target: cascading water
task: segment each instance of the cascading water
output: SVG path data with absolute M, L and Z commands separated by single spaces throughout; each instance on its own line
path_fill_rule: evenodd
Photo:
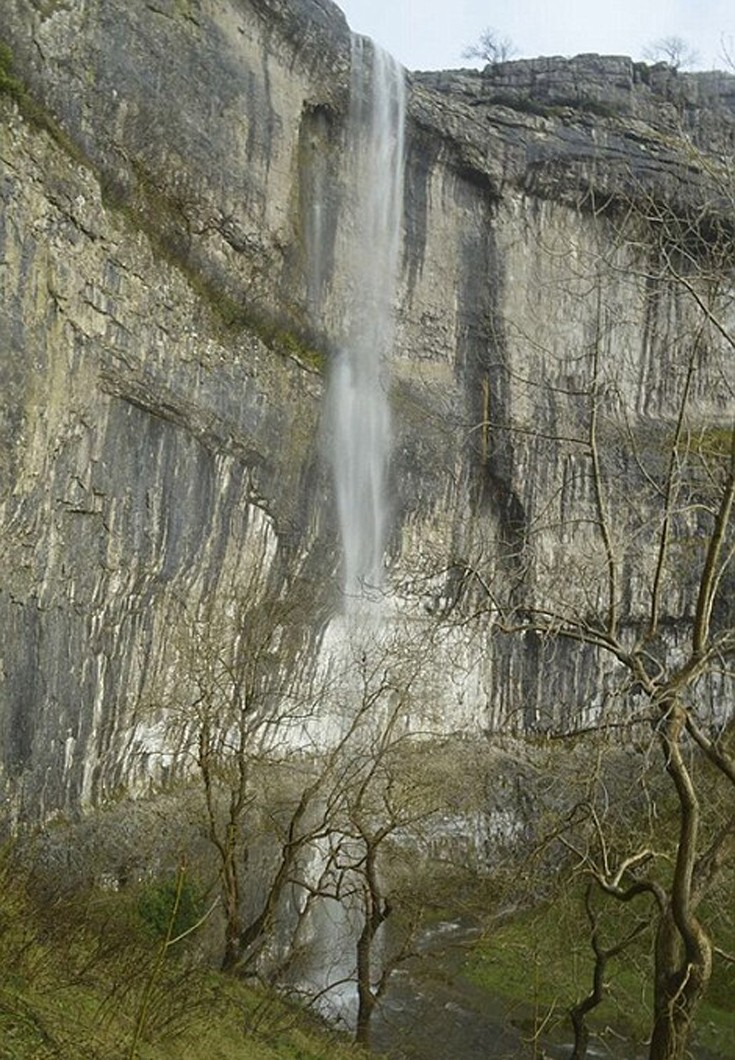
M 382 643 L 389 624 L 374 621 L 380 612 L 372 603 L 381 599 L 388 520 L 387 479 L 391 435 L 386 373 L 394 337 L 394 304 L 402 226 L 405 72 L 396 61 L 367 38 L 353 34 L 350 105 L 338 179 L 339 195 L 335 196 L 324 154 L 311 154 L 311 207 L 306 234 L 310 268 L 308 295 L 315 326 L 332 332 L 338 352 L 333 361 L 328 394 L 328 454 L 332 469 L 343 558 L 344 613 L 334 615 L 323 632 L 317 677 L 331 692 L 320 700 L 321 710 L 302 721 L 293 743 L 302 748 L 347 748 L 357 762 L 365 760 L 386 707 L 385 697 L 369 689 L 369 718 L 359 661 L 389 650 Z M 312 903 L 299 928 L 306 943 L 292 970 L 297 986 L 320 998 L 325 1012 L 353 1024 L 357 1008 L 355 952 L 362 921 L 360 876 L 342 867 L 335 878 L 327 839 L 323 847 L 314 844 L 310 871 L 333 885 L 335 897 Z M 313 118 L 314 141 L 324 143 L 326 139 Z M 329 210 L 339 198 L 339 217 Z
M 379 593 L 383 578 L 387 514 L 386 479 L 390 445 L 390 421 L 384 372 L 394 337 L 394 297 L 399 255 L 402 210 L 405 92 L 403 67 L 368 39 L 354 34 L 352 41 L 351 97 L 347 136 L 349 198 L 343 232 L 341 269 L 344 295 L 342 348 L 334 363 L 330 387 L 331 455 L 343 552 L 343 585 L 348 613 L 354 611 L 357 602 Z

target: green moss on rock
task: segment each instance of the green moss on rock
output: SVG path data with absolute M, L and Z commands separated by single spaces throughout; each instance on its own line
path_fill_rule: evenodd
M 21 81 L 12 74 L 13 64 L 13 57 L 11 49 L 4 43 L 0 40 L 0 95 L 8 95 L 19 101 L 24 95 L 24 90 Z

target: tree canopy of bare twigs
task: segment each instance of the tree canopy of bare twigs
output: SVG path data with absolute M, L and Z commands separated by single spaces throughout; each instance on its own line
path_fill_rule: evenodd
M 676 35 L 670 35 L 658 39 L 650 43 L 644 50 L 644 58 L 654 62 L 666 62 L 673 70 L 685 69 L 696 65 L 699 60 L 699 53 L 683 38 Z
M 480 35 L 477 41 L 463 50 L 462 54 L 464 58 L 483 61 L 492 65 L 508 61 L 518 55 L 518 49 L 510 38 L 497 32 L 494 28 L 487 27 Z

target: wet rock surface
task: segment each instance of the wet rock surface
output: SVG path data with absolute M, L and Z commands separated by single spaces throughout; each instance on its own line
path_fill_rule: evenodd
M 338 594 L 338 551 L 321 413 L 325 372 L 342 336 L 333 249 L 349 196 L 342 173 L 350 37 L 342 13 L 326 0 L 263 0 L 47 3 L 7 0 L 0 32 L 36 110 L 0 97 L 0 328 L 2 387 L 0 474 L 3 774 L 11 821 L 46 816 L 160 782 L 134 712 L 173 657 L 167 631 L 180 606 L 235 591 L 255 568 L 307 597 L 311 606 L 295 671 L 307 670 Z M 576 353 L 602 332 L 636 431 L 650 450 L 660 443 L 656 424 L 672 418 L 666 357 L 681 307 L 670 294 L 630 286 L 628 262 L 606 262 L 616 224 L 593 204 L 643 191 L 663 201 L 711 201 L 705 174 L 681 138 L 681 121 L 715 157 L 733 145 L 733 78 L 645 69 L 621 57 L 521 62 L 488 70 L 410 74 L 402 266 L 397 288 L 397 334 L 390 386 L 393 421 L 391 579 L 426 614 L 448 608 L 465 563 L 489 555 L 513 569 L 519 540 L 549 512 L 566 523 L 591 510 L 583 463 L 568 446 L 582 420 L 578 394 L 586 383 Z M 480 634 L 451 640 L 452 668 L 438 660 L 432 700 L 450 728 L 547 730 L 606 700 L 594 652 L 557 659 L 552 694 L 537 681 L 546 645 L 530 636 L 512 645 Z M 702 422 L 721 422 L 727 401 L 714 371 L 704 373 L 693 403 Z M 625 593 L 631 611 L 640 606 L 642 581 L 631 569 Z M 315 216 L 324 220 L 319 280 L 314 279 Z M 541 570 L 556 541 L 538 537 L 536 557 Z M 604 303 L 586 296 L 590 274 L 605 293 Z M 325 294 L 318 320 L 312 312 L 315 287 Z M 686 584 L 671 623 L 686 613 Z M 543 392 L 529 397 L 528 379 L 543 381 Z M 482 427 L 492 397 L 493 435 Z

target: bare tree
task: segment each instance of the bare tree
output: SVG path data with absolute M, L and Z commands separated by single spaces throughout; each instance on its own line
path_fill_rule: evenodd
M 402 925 L 404 936 L 399 946 L 383 945 L 380 959 L 376 960 L 375 948 L 381 929 L 403 898 L 397 884 L 395 869 L 388 871 L 390 861 L 401 855 L 401 839 L 416 851 L 415 826 L 435 808 L 427 803 L 427 793 L 408 779 L 406 750 L 411 739 L 406 730 L 410 685 L 391 685 L 381 678 L 381 695 L 390 694 L 389 714 L 381 724 L 369 734 L 362 752 L 351 751 L 342 780 L 344 786 L 340 817 L 332 823 L 332 872 L 334 891 L 353 903 L 359 922 L 355 940 L 355 983 L 358 1002 L 355 1035 L 356 1041 L 368 1046 L 373 1013 L 387 986 L 390 973 L 398 962 L 410 951 L 412 932 Z M 363 668 L 361 675 L 364 695 L 372 696 L 370 682 L 377 676 Z
M 225 600 L 212 599 L 194 616 L 182 604 L 171 640 L 175 660 L 147 714 L 160 717 L 168 735 L 166 743 L 188 758 L 191 777 L 201 788 L 206 836 L 216 853 L 224 924 L 222 969 L 231 973 L 256 972 L 287 985 L 300 982 L 309 1001 L 335 993 L 346 977 L 357 995 L 356 1033 L 360 1042 L 368 1041 L 370 1020 L 396 961 L 406 954 L 421 905 L 399 869 L 405 855 L 416 868 L 420 823 L 442 802 L 438 782 L 416 759 L 432 734 L 417 722 L 413 687 L 422 674 L 431 644 L 405 631 L 346 624 L 329 648 L 323 675 L 304 682 L 293 664 L 299 653 L 298 630 L 303 627 L 300 601 L 255 583 L 247 591 Z M 321 909 L 326 905 L 345 924 L 339 952 L 352 952 L 355 960 L 332 971 L 328 958 L 316 974 L 314 949 L 329 939 Z M 389 915 L 397 924 L 389 947 L 381 930 Z
M 463 58 L 483 61 L 489 64 L 494 65 L 505 62 L 515 57 L 518 53 L 517 47 L 509 37 L 500 34 L 492 28 L 487 27 L 480 35 L 476 43 L 468 46 L 462 52 Z
M 699 61 L 699 54 L 684 38 L 675 35 L 671 35 L 655 40 L 644 49 L 644 58 L 654 62 L 666 62 L 673 70 L 685 69 L 696 65 Z
M 721 872 L 734 861 L 735 819 L 732 809 L 735 763 L 732 745 L 732 661 L 735 656 L 735 613 L 732 608 L 735 486 L 735 434 L 732 366 L 735 361 L 735 294 L 732 287 L 732 184 L 726 171 L 716 171 L 692 148 L 702 172 L 705 202 L 666 203 L 639 188 L 637 197 L 596 213 L 608 244 L 585 254 L 577 244 L 562 267 L 558 252 L 552 264 L 563 300 L 583 303 L 584 334 L 559 354 L 544 347 L 543 326 L 532 337 L 542 368 L 508 380 L 536 420 L 487 419 L 488 452 L 506 436 L 517 447 L 554 446 L 539 496 L 527 497 L 511 582 L 499 564 L 468 563 L 467 598 L 483 599 L 497 635 L 533 639 L 550 688 L 554 666 L 596 666 L 599 684 L 577 708 L 590 727 L 608 726 L 641 748 L 638 777 L 642 797 L 654 760 L 674 810 L 653 817 L 649 835 L 634 828 L 610 838 L 609 821 L 591 801 L 584 817 L 587 837 L 558 833 L 578 865 L 591 876 L 600 895 L 623 903 L 644 901 L 655 926 L 651 1060 L 683 1060 L 697 1012 L 712 975 L 715 948 L 703 901 Z M 649 354 L 668 365 L 657 393 L 640 392 L 640 365 L 628 339 L 634 315 L 647 321 Z M 569 400 L 546 426 L 541 398 L 555 356 L 575 381 L 556 386 Z M 591 922 L 591 936 L 600 967 L 624 942 L 601 943 Z
M 340 954 L 333 968 L 325 960 L 318 1000 L 340 997 L 345 986 L 355 992 L 354 1026 L 356 1042 L 369 1045 L 372 1019 L 396 965 L 412 954 L 415 934 L 430 902 L 424 881 L 432 875 L 430 855 L 424 829 L 447 799 L 440 770 L 429 768 L 427 762 L 436 746 L 436 734 L 416 723 L 417 706 L 416 687 L 425 664 L 425 646 L 413 639 L 407 646 L 405 630 L 360 638 L 352 647 L 349 680 L 344 684 L 345 714 L 352 719 L 347 733 L 330 756 L 321 790 L 325 828 L 317 849 L 316 872 L 294 876 L 295 888 L 307 896 L 302 905 L 335 911 L 331 919 L 336 936 L 328 940 L 330 950 Z M 304 916 L 297 929 L 297 936 L 309 920 Z M 293 950 L 300 949 L 297 937 Z
M 165 734 L 164 745 L 178 753 L 190 775 L 200 781 L 204 808 L 205 834 L 217 854 L 224 927 L 222 970 L 237 971 L 253 964 L 268 936 L 277 907 L 290 882 L 291 869 L 305 845 L 321 826 L 310 813 L 319 788 L 319 775 L 308 762 L 285 765 L 278 732 L 285 738 L 315 713 L 314 701 L 308 691 L 297 691 L 288 669 L 294 646 L 285 644 L 300 628 L 300 600 L 268 590 L 255 577 L 242 593 L 225 599 L 213 598 L 194 615 L 182 601 L 171 637 L 174 661 L 145 709 L 148 716 L 157 718 Z M 251 864 L 255 843 L 266 826 L 257 821 L 270 815 L 271 846 L 275 852 L 268 869 Z M 260 794 L 266 774 L 274 794 L 272 807 L 264 808 Z

